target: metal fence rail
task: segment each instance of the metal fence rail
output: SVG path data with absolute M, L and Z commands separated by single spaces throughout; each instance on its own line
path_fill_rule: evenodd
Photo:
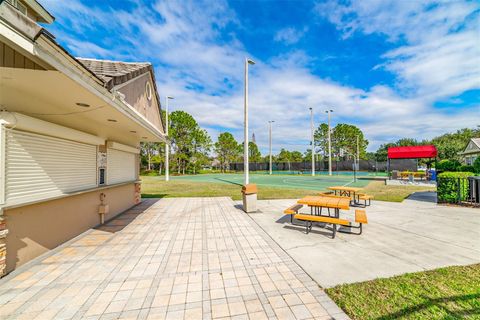
M 440 203 L 462 204 L 469 205 L 480 206 L 480 177 L 456 178 L 458 177 L 437 177 L 437 202 Z

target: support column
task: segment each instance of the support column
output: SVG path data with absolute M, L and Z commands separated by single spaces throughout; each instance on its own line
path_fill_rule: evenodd
M 134 195 L 134 203 L 137 204 L 141 202 L 141 183 L 137 182 L 134 185 L 135 190 Z
M 6 243 L 6 237 L 8 233 L 8 230 L 6 225 L 6 221 L 5 217 L 1 216 L 0 217 L 0 277 L 4 276 L 6 271 L 6 256 L 7 252 Z M 0 213 L 1 215 L 1 211 L 0 209 Z

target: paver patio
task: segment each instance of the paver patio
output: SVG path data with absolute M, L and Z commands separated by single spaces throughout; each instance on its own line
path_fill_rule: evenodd
M 164 319 L 208 319 L 212 318 L 253 319 L 343 319 L 348 318 L 318 286 L 250 217 L 234 207 L 234 202 L 229 198 L 183 198 L 179 199 L 149 199 L 98 229 L 89 231 L 45 255 L 18 269 L 0 281 L 0 319 Z

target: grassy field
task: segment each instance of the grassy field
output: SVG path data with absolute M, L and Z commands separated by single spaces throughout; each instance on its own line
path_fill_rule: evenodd
M 375 319 L 379 320 L 396 319 L 422 319 L 426 320 L 435 319 L 480 319 L 480 264 L 475 265 L 443 268 L 431 271 L 407 274 L 395 277 L 339 286 L 326 290 L 330 297 L 353 319 Z
M 142 197 L 146 198 L 159 197 L 204 197 L 227 196 L 235 200 L 241 200 L 241 186 L 233 184 L 216 183 L 206 182 L 194 182 L 187 180 L 171 180 L 168 183 L 155 177 L 142 177 Z M 311 190 L 295 189 L 286 189 L 284 188 L 259 186 L 258 199 L 293 199 L 300 198 L 306 195 L 313 195 L 317 193 Z
M 434 191 L 437 189 L 435 187 L 413 186 L 390 186 L 385 185 L 383 181 L 372 181 L 365 187 L 364 187 L 363 191 L 368 194 L 373 195 L 375 200 L 395 202 L 401 202 L 407 197 L 414 192 L 425 191 Z
M 167 183 L 163 179 L 163 177 L 156 177 L 142 176 L 142 197 L 201 197 L 224 196 L 232 197 L 235 201 L 241 199 L 241 185 L 236 183 L 218 182 L 211 182 L 211 177 L 206 180 L 194 180 L 177 177 Z M 365 192 L 374 196 L 376 200 L 389 201 L 401 201 L 406 197 L 413 192 L 418 191 L 435 190 L 429 187 L 388 186 L 385 186 L 383 182 L 379 181 L 373 181 L 364 187 Z M 265 185 L 259 185 L 258 199 L 294 199 L 309 195 L 313 195 L 320 191 L 325 190 L 326 185 L 322 184 L 316 190 L 307 184 L 304 190 L 300 186 L 294 187 L 276 187 Z M 331 185 L 336 185 L 339 180 L 330 180 Z

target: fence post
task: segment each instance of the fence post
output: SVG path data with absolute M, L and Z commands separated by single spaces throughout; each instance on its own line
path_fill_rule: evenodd
M 457 178 L 457 203 L 460 203 L 461 201 L 461 189 L 460 178 Z

